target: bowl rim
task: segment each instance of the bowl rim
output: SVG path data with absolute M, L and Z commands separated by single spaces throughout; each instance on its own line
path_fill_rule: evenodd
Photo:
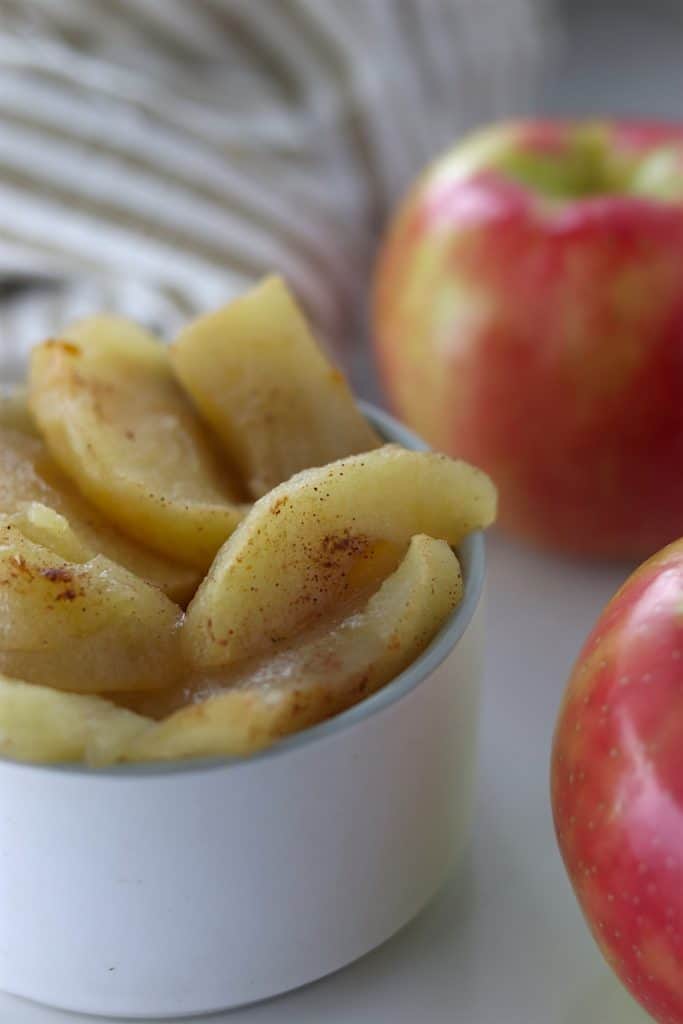
M 442 664 L 461 639 L 473 618 L 482 597 L 486 566 L 485 543 L 483 531 L 476 531 L 466 537 L 457 550 L 463 568 L 464 590 L 462 599 L 434 639 L 416 660 L 374 694 L 330 719 L 292 735 L 255 754 L 235 757 L 189 758 L 155 762 L 115 764 L 100 768 L 80 763 L 37 763 L 17 761 L 0 757 L 0 768 L 9 767 L 30 772 L 57 773 L 84 777 L 129 780 L 181 774 L 212 772 L 252 767 L 285 756 L 326 740 L 387 709 L 413 692 Z M 366 417 L 387 443 L 396 443 L 412 450 L 429 451 L 429 446 L 418 436 L 388 413 L 367 401 L 359 401 L 359 405 Z

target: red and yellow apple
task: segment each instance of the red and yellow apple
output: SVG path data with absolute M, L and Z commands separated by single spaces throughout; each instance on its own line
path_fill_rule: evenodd
M 557 834 L 565 864 L 586 918 L 603 953 L 626 986 L 660 1024 L 683 1024 L 683 540 L 677 541 L 643 564 L 609 603 L 592 632 L 574 669 L 559 717 L 552 755 L 552 803 Z
M 382 379 L 395 410 L 436 447 L 483 466 L 500 486 L 502 524 L 537 543 L 586 555 L 644 557 L 683 533 L 683 126 L 598 122 L 517 122 L 495 126 L 463 142 L 426 170 L 400 208 L 379 254 L 374 293 L 374 334 Z

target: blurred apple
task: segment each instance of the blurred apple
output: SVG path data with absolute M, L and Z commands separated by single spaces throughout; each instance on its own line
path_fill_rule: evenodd
M 644 557 L 683 533 L 683 127 L 611 122 L 519 122 L 495 126 L 463 142 L 425 171 L 400 209 L 381 250 L 375 282 L 374 333 L 382 378 L 396 411 L 436 447 L 480 465 L 494 477 L 502 494 L 502 524 L 537 543 L 588 555 Z
M 559 717 L 552 756 L 552 804 L 559 845 L 576 894 L 593 933 L 608 961 L 632 994 L 660 1024 L 683 1024 L 683 540 L 679 540 L 642 565 L 607 606 L 588 640 L 574 670 Z

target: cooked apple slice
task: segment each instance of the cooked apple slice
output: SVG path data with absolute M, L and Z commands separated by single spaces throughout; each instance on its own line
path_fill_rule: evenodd
M 160 591 L 99 554 L 93 557 L 62 516 L 44 506 L 34 504 L 15 516 L 0 516 L 0 672 L 23 680 L 73 692 L 124 691 L 153 689 L 175 684 L 181 674 L 180 627 L 183 612 Z
M 113 762 L 137 734 L 149 728 L 150 721 L 100 698 L 60 692 L 50 688 L 0 676 L 0 756 L 33 763 L 87 762 L 96 766 Z
M 29 435 L 38 436 L 37 427 L 28 407 L 28 396 L 25 387 L 18 387 L 12 390 L 0 391 L 0 428 L 8 428 Z
M 185 606 L 196 590 L 202 576 L 198 571 L 158 555 L 129 538 L 105 519 L 97 509 L 81 496 L 73 484 L 61 471 L 48 452 L 42 440 L 17 431 L 0 427 L 0 513 L 11 514 L 20 510 L 26 503 L 39 502 L 52 508 L 67 519 L 72 530 L 90 551 L 101 554 L 163 590 L 173 600 Z
M 381 442 L 358 409 L 343 375 L 327 359 L 312 336 L 304 316 L 281 279 L 271 276 L 244 296 L 215 313 L 202 317 L 182 332 L 170 351 L 176 374 L 202 414 L 221 439 L 230 458 L 239 469 L 253 497 L 259 497 L 300 470 L 326 464 L 345 456 L 377 448 Z
M 34 350 L 31 361 L 29 396 L 31 410 L 55 459 L 87 498 L 126 533 L 161 554 L 203 571 L 243 516 L 246 508 L 239 504 L 236 486 L 187 398 L 173 376 L 166 348 L 139 327 L 115 317 L 94 317 L 67 329 L 59 340 L 48 341 Z
M 191 604 L 182 634 L 189 663 L 200 669 L 212 668 L 274 650 L 284 637 L 289 639 L 327 613 L 334 612 L 354 590 L 354 575 L 365 560 L 373 559 L 378 540 L 405 549 L 412 535 L 422 532 L 456 546 L 467 533 L 490 524 L 495 516 L 496 492 L 488 476 L 465 463 L 432 453 L 416 452 L 389 445 L 366 454 L 349 457 L 325 467 L 304 471 L 260 499 L 221 551 Z
M 8 524 L 20 534 L 24 539 L 49 551 L 52 555 L 62 559 L 66 562 L 85 563 L 94 557 L 94 553 L 72 529 L 66 518 L 53 509 L 38 502 L 30 502 L 13 514 L 9 515 L 0 515 L 0 527 Z M 23 560 L 19 557 L 13 560 L 22 570 L 25 576 Z M 4 536 L 0 550 L 4 550 L 6 538 Z M 17 533 L 12 535 L 17 540 Z
M 305 729 L 343 711 L 379 689 L 411 663 L 425 649 L 459 601 L 463 590 L 459 562 L 446 542 L 419 535 L 412 540 L 402 563 L 365 605 L 335 623 L 325 625 L 273 655 L 220 677 L 197 679 L 183 697 L 194 701 L 136 736 L 124 753 L 124 759 L 141 760 L 223 755 L 247 755 L 272 744 L 284 736 Z

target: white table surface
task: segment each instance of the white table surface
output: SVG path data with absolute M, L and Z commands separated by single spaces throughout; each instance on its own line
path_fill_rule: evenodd
M 548 799 L 548 760 L 554 718 L 566 677 L 579 646 L 602 606 L 626 575 L 628 567 L 586 567 L 539 555 L 494 535 L 489 546 L 489 654 L 483 715 L 478 810 L 472 847 L 465 863 L 430 908 L 385 947 L 348 969 L 313 986 L 262 1005 L 210 1018 L 213 1024 L 433 1024 L 644 1024 L 648 1019 L 613 980 L 597 954 L 576 907 L 554 843 Z M 0 995 L 1 1024 L 64 1024 L 84 1020 Z

